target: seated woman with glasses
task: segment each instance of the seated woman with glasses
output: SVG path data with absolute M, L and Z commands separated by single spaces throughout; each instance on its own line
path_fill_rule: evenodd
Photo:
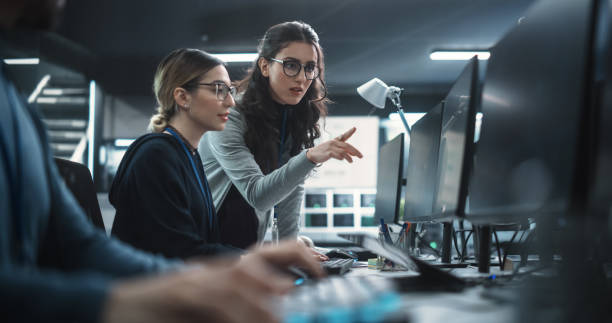
M 218 224 L 210 188 L 196 147 L 205 132 L 223 130 L 228 120 L 230 108 L 235 105 L 233 97 L 235 90 L 231 85 L 227 70 L 220 60 L 202 51 L 194 49 L 178 49 L 169 54 L 158 66 L 154 80 L 154 91 L 159 106 L 149 125 L 152 133 L 141 136 L 127 150 L 120 164 L 109 193 L 109 200 L 117 210 L 111 234 L 136 248 L 169 257 L 184 258 L 195 256 L 216 254 L 239 249 L 220 244 Z
M 246 77 L 238 83 L 241 94 L 237 107 L 231 111 L 225 131 L 206 134 L 200 143 L 200 149 L 205 169 L 211 184 L 213 198 L 216 205 L 222 243 L 245 248 L 263 239 L 273 215 L 278 224 L 280 239 L 296 238 L 299 230 L 299 214 L 304 192 L 304 180 L 316 166 L 332 158 L 352 162 L 352 156 L 362 157 L 361 153 L 345 141 L 357 130 L 353 128 L 337 138 L 314 147 L 314 141 L 320 136 L 319 119 L 327 114 L 327 103 L 324 79 L 324 60 L 318 37 L 312 27 L 306 23 L 294 21 L 282 23 L 269 28 L 260 42 L 258 56 Z

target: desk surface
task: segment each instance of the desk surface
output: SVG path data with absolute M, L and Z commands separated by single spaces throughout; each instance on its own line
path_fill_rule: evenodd
M 402 310 L 411 322 L 423 323 L 444 322 L 451 322 L 456 323 L 467 322 L 471 323 L 478 322 L 517 322 L 516 305 L 508 303 L 503 304 L 482 296 L 488 288 L 483 286 L 466 287 L 462 292 L 429 292 L 425 291 L 401 293 Z M 363 267 L 351 269 L 347 276 L 356 276 L 373 275 L 387 278 L 410 277 L 418 276 L 418 273 L 409 271 L 383 271 Z M 453 269 L 462 273 L 458 276 L 469 276 L 469 270 L 473 273 L 472 277 L 479 275 L 476 268 L 468 268 L 464 270 Z

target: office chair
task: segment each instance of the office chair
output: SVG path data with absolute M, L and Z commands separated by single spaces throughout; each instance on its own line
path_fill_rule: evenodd
M 81 164 L 60 158 L 55 157 L 54 159 L 59 171 L 67 186 L 75 197 L 87 216 L 95 226 L 105 231 L 104 224 L 93 183 L 92 177 L 87 167 Z

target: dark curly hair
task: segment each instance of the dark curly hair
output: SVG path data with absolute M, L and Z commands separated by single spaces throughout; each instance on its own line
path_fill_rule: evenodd
M 268 78 L 264 77 L 258 65 L 259 59 L 269 59 L 293 42 L 302 42 L 311 44 L 315 47 L 317 54 L 317 62 L 320 72 L 318 77 L 312 83 L 303 98 L 292 110 L 291 118 L 287 119 L 287 128 L 291 137 L 292 146 L 290 152 L 291 156 L 297 155 L 302 149 L 314 147 L 314 140 L 320 137 L 320 130 L 317 123 L 319 118 L 327 115 L 327 93 L 324 78 L 324 60 L 318 36 L 311 26 L 303 22 L 294 21 L 274 25 L 267 30 L 258 47 L 258 57 L 250 68 L 246 77 L 237 84 L 243 95 L 237 107 L 246 120 L 245 142 L 262 171 L 266 174 L 279 167 L 277 159 L 280 133 L 278 128 L 279 112 L 272 107 L 277 105 L 271 98 Z

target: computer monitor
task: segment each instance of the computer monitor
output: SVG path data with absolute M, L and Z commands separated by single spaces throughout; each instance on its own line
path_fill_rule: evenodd
M 580 133 L 589 90 L 585 82 L 589 75 L 590 55 L 593 25 L 593 1 L 558 0 L 554 1 L 539 1 L 530 7 L 518 25 L 505 35 L 491 51 L 491 58 L 488 64 L 482 95 L 481 110 L 483 117 L 479 140 L 477 144 L 474 170 L 469 187 L 469 206 L 466 217 L 471 223 L 484 224 L 513 223 L 522 218 L 564 214 L 575 201 L 574 184 L 580 181 L 580 170 L 577 162 L 581 157 L 578 153 Z
M 591 176 L 593 182 L 589 198 L 589 213 L 592 218 L 592 227 L 582 232 L 587 232 L 590 240 L 604 240 L 603 250 L 609 250 L 612 246 L 612 220 L 610 216 L 612 208 L 612 183 L 610 179 L 612 175 L 612 47 L 612 5 L 607 1 L 599 1 L 597 24 L 595 30 L 594 84 L 593 111 L 595 115 L 592 135 L 594 152 L 592 156 L 593 160 L 594 170 Z M 605 251 L 600 253 L 607 255 L 608 261 L 612 259 L 612 255 Z M 594 244 L 598 242 L 590 242 Z
M 435 217 L 441 220 L 451 220 L 456 216 L 463 216 L 467 194 L 468 181 L 473 162 L 474 130 L 476 114 L 476 107 L 478 100 L 478 60 L 474 56 L 468 63 L 450 90 L 444 101 L 437 168 L 436 182 L 436 190 L 434 195 L 432 212 Z
M 429 222 L 433 220 L 432 213 L 433 202 L 435 190 L 441 128 L 443 108 L 444 103 L 441 102 L 428 112 L 412 126 L 406 174 L 405 205 L 402 221 L 418 223 L 419 222 Z
M 377 189 L 375 203 L 375 221 L 379 224 L 380 218 L 384 219 L 385 223 L 394 223 L 397 219 L 399 209 L 403 175 L 404 143 L 404 134 L 400 134 L 382 146 L 379 153 L 377 177 Z

